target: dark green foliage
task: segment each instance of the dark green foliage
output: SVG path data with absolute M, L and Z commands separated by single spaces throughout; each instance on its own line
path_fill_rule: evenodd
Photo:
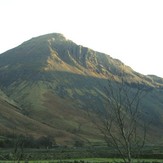
M 2 138 L 4 139 L 0 139 L 0 148 L 4 148 L 8 149 L 9 148 L 13 148 L 17 146 L 17 148 L 37 148 L 41 149 L 39 148 L 47 149 L 51 148 L 56 145 L 55 139 L 51 136 L 42 136 L 36 139 L 31 136 L 16 135 L 12 136 L 14 135 L 7 135 L 9 136 Z
M 120 157 L 120 156 L 113 153 L 113 150 L 109 150 L 108 148 L 104 147 L 95 147 L 89 148 L 91 147 L 76 148 L 72 148 L 58 147 L 60 148 L 46 149 L 34 149 L 24 148 L 24 152 L 23 155 L 22 160 L 28 160 L 29 162 L 30 163 L 30 160 L 45 160 L 46 163 L 49 160 L 60 160 L 63 162 L 68 161 L 69 162 L 83 162 L 83 158 L 92 158 L 92 160 L 94 160 L 93 158 L 105 158 L 105 163 L 106 162 L 108 162 L 107 159 L 108 158 L 114 158 L 110 160 L 109 161 L 110 162 L 119 161 Z M 155 157 L 155 154 L 152 154 L 152 152 L 149 156 L 147 153 L 140 156 L 142 157 L 138 159 L 136 157 L 135 159 L 135 163 L 139 163 L 144 162 L 141 160 L 144 160 L 145 163 L 149 162 L 152 163 L 161 162 L 161 161 L 163 158 L 163 154 L 157 155 L 160 157 Z M 13 149 L 8 149 L 4 150 L 0 150 L 0 160 L 13 160 L 13 158 L 11 154 L 13 151 Z M 72 159 L 70 160 L 66 160 L 64 161 L 64 159 Z M 93 162 L 89 160 L 88 162 Z M 51 163 L 54 161 L 50 161 Z M 94 162 L 98 162 L 100 161 L 96 161 Z M 104 162 L 104 161 L 102 161 L 100 162 Z M 149 160 L 152 159 L 151 161 Z
M 76 140 L 74 143 L 74 147 L 83 147 L 84 145 L 84 141 L 80 140 Z
M 47 148 L 47 149 L 51 148 L 56 145 L 56 143 L 53 137 L 49 136 L 43 136 L 41 137 L 35 141 L 37 149 L 38 148 Z

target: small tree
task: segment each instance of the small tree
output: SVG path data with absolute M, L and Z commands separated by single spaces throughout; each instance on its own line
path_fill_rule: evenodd
M 48 148 L 46 149 L 52 148 L 53 145 L 57 145 L 56 144 L 55 140 L 53 136 L 47 135 L 49 136 L 44 136 L 40 137 L 37 141 L 37 146 L 40 148 Z
M 83 147 L 84 145 L 84 141 L 80 139 L 76 139 L 74 142 L 74 147 Z
M 14 145 L 13 156 L 14 162 L 21 162 L 19 161 L 23 158 L 24 152 L 24 148 L 25 136 L 21 135 L 16 135 L 18 136 L 14 138 Z
M 140 106 L 142 100 L 146 92 L 143 86 L 139 84 L 132 85 L 125 82 L 123 76 L 119 82 L 113 81 L 109 81 L 108 86 L 105 90 L 106 94 L 106 103 L 104 109 L 96 111 L 96 116 L 92 119 L 94 123 L 100 131 L 104 137 L 104 139 L 108 145 L 118 152 L 121 157 L 125 163 L 132 163 L 134 157 L 138 156 L 140 154 L 145 142 L 146 138 L 146 126 L 143 120 L 143 113 Z

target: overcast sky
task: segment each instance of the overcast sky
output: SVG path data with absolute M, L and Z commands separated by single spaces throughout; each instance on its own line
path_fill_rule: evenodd
M 33 37 L 49 33 L 55 32 L 64 34 L 68 38 L 79 44 L 86 46 L 95 50 L 109 54 L 114 58 L 120 59 L 121 61 L 130 66 L 135 70 L 143 74 L 154 74 L 163 77 L 163 67 L 162 63 L 163 53 L 163 0 L 0 0 L 0 53 L 12 48 Z

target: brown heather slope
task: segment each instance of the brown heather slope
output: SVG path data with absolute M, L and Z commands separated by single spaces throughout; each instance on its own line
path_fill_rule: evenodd
M 10 135 L 17 134 L 15 135 L 24 134 L 22 135 L 28 136 L 30 135 L 36 138 L 38 138 L 42 136 L 51 135 L 52 135 L 57 138 L 58 142 L 64 143 L 63 142 L 63 140 L 65 137 L 73 138 L 73 135 L 70 134 L 65 131 L 62 131 L 56 128 L 51 127 L 48 125 L 41 123 L 22 114 L 20 110 L 2 99 L 0 99 L 0 134 L 5 136 L 6 135 Z

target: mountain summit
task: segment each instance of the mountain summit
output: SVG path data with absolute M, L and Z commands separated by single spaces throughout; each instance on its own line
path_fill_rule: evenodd
M 123 75 L 128 84 L 135 89 L 135 84 L 138 83 L 154 91 L 143 99 L 144 113 L 153 120 L 153 124 L 152 128 L 156 131 L 160 129 L 163 123 L 162 119 L 163 111 L 163 89 L 162 91 L 163 84 L 162 79 L 154 76 L 146 76 L 136 72 L 131 68 L 127 66 L 119 60 L 114 59 L 110 56 L 76 44 L 72 41 L 65 38 L 62 34 L 53 33 L 33 38 L 10 50 L 0 55 L 0 88 L 2 93 L 0 95 L 1 108 L 9 107 L 9 114 L 16 119 L 12 119 L 11 123 L 19 126 L 17 129 L 19 133 L 23 133 L 23 128 L 29 131 L 32 135 L 36 136 L 52 134 L 56 138 L 58 142 L 65 143 L 72 142 L 76 136 L 76 132 L 78 131 L 82 137 L 96 140 L 99 138 L 96 130 L 92 128 L 92 125 L 86 111 L 91 108 L 96 110 L 105 107 L 106 99 L 107 95 L 104 88 L 108 87 L 108 79 L 118 83 L 120 78 Z M 5 128 L 6 131 L 11 132 L 13 128 L 6 119 L 9 116 L 3 112 L 3 121 L 1 116 L 0 121 L 2 120 L 3 125 L 0 129 Z M 40 127 L 40 131 L 33 128 L 33 123 Z M 25 123 L 24 118 L 29 124 Z M 2 98 L 2 94 L 6 98 Z M 19 125 L 15 122 L 20 122 Z M 23 125 L 20 125 L 21 121 Z M 50 131 L 50 133 L 45 133 Z
M 68 72 L 76 74 L 95 77 L 100 78 L 105 78 L 105 79 L 114 77 L 117 78 L 122 72 L 128 76 L 128 81 L 133 82 L 144 82 L 152 86 L 152 80 L 150 76 L 144 76 L 138 73 L 137 73 L 120 61 L 116 59 L 114 59 L 108 55 L 94 51 L 91 49 L 78 45 L 71 41 L 67 39 L 61 34 L 55 33 L 51 33 L 53 34 L 49 34 L 37 37 L 25 42 L 19 46 L 0 55 L 0 68 L 5 74 L 7 73 L 18 72 L 17 75 L 21 77 L 32 73 L 30 71 L 34 72 L 38 74 L 43 73 L 55 71 Z M 157 83 L 160 85 L 161 83 Z

